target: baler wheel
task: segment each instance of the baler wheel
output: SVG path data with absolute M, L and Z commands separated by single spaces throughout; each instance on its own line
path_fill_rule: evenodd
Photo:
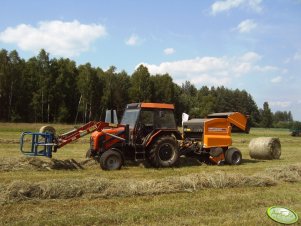
M 242 156 L 241 152 L 236 148 L 232 147 L 228 149 L 225 153 L 225 159 L 227 164 L 232 165 L 237 165 L 241 164 L 242 160 Z
M 109 149 L 102 154 L 100 158 L 100 165 L 103 170 L 118 170 L 122 167 L 123 163 L 123 160 L 121 154 L 117 151 L 113 149 Z

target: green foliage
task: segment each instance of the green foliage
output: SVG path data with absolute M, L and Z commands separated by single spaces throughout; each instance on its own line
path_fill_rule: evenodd
M 150 77 L 151 85 L 151 95 L 152 93 L 151 100 L 152 102 L 156 102 L 156 100 L 160 99 L 162 102 L 167 103 L 171 103 L 173 102 L 174 92 L 174 84 L 169 74 L 160 75 L 156 74 L 158 75 L 152 76 Z
M 261 127 L 266 128 L 271 128 L 273 123 L 273 115 L 270 108 L 269 109 L 269 105 L 268 102 L 264 102 L 263 107 L 264 108 L 260 111 L 261 113 Z
M 19 57 L 17 51 L 9 52 L 3 48 L 0 52 L 0 121 L 47 122 L 54 122 L 71 123 L 75 121 L 81 123 L 91 120 L 102 120 L 106 109 L 117 109 L 118 118 L 122 116 L 125 105 L 132 102 L 158 102 L 175 104 L 175 112 L 177 123 L 181 124 L 181 116 L 183 112 L 187 113 L 192 117 L 206 117 L 209 113 L 238 111 L 249 116 L 251 126 L 255 126 L 289 128 L 292 124 L 293 118 L 290 111 L 272 113 L 266 101 L 263 108 L 259 110 L 251 95 L 244 90 L 233 90 L 222 87 L 210 87 L 204 86 L 197 89 L 191 82 L 187 81 L 180 86 L 174 83 L 170 74 L 161 74 L 151 75 L 146 67 L 141 65 L 130 75 L 124 71 L 118 72 L 115 66 L 111 66 L 107 71 L 92 67 L 89 63 L 77 66 L 75 62 L 67 58 L 50 59 L 48 53 L 42 49 L 37 56 L 31 58 L 26 61 Z
M 295 121 L 291 124 L 291 128 L 290 126 L 291 130 L 296 130 L 301 131 L 301 122 L 299 121 Z
M 274 127 L 281 128 L 290 128 L 291 123 L 293 122 L 293 118 L 291 113 L 289 110 L 288 112 L 286 111 L 280 112 L 282 111 L 276 111 L 273 115 L 273 117 Z
M 148 70 L 145 66 L 141 65 L 135 70 L 135 71 L 131 77 L 131 81 L 130 96 L 131 102 L 147 102 L 151 100 L 151 91 L 150 78 L 150 74 Z
M 101 98 L 101 101 L 100 106 L 102 106 L 102 112 L 103 114 L 106 109 L 116 109 L 117 111 L 118 116 L 120 117 L 122 116 L 125 105 L 129 102 L 129 90 L 131 86 L 130 82 L 130 78 L 125 71 L 123 71 L 119 73 L 116 72 L 116 68 L 112 65 L 107 71 L 102 73 L 101 75 L 104 88 L 103 94 Z

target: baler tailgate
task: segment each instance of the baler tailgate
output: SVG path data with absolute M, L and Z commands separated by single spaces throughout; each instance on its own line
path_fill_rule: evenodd
M 239 112 L 225 112 L 223 113 L 216 113 L 210 114 L 209 113 L 208 118 L 227 118 L 230 123 L 235 126 L 239 128 L 242 132 L 247 132 L 247 134 L 249 130 L 248 125 L 248 118 L 244 115 Z

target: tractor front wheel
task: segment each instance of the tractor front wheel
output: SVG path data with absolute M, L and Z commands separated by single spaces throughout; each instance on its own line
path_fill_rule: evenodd
M 113 149 L 109 149 L 102 154 L 100 158 L 100 165 L 103 170 L 118 170 L 122 167 L 123 163 L 123 160 L 121 154 L 117 151 Z
M 147 154 L 147 158 L 151 165 L 158 168 L 159 167 L 168 167 L 175 166 L 177 163 L 179 159 L 179 154 L 177 141 L 173 137 L 169 136 L 164 136 L 162 137 L 161 137 L 153 143 L 148 153 Z
M 236 148 L 232 147 L 233 148 L 229 148 L 225 153 L 225 159 L 227 164 L 232 165 L 237 165 L 241 164 L 242 160 L 242 155 L 240 151 Z

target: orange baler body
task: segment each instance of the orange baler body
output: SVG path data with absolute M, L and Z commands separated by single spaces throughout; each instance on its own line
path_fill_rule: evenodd
M 209 117 L 202 119 L 192 119 L 188 121 L 183 124 L 184 137 L 187 138 L 197 140 L 202 142 L 203 148 L 207 149 L 219 147 L 223 148 L 227 148 L 232 145 L 232 141 L 231 134 L 233 127 L 238 128 L 239 131 L 247 132 L 249 131 L 248 122 L 248 118 L 244 115 L 238 112 L 227 112 L 225 113 L 214 113 L 207 116 Z
M 204 122 L 203 141 L 203 148 L 220 147 L 227 147 L 232 145 L 231 132 L 231 126 L 227 119 L 221 118 L 212 118 L 214 119 L 209 119 Z

